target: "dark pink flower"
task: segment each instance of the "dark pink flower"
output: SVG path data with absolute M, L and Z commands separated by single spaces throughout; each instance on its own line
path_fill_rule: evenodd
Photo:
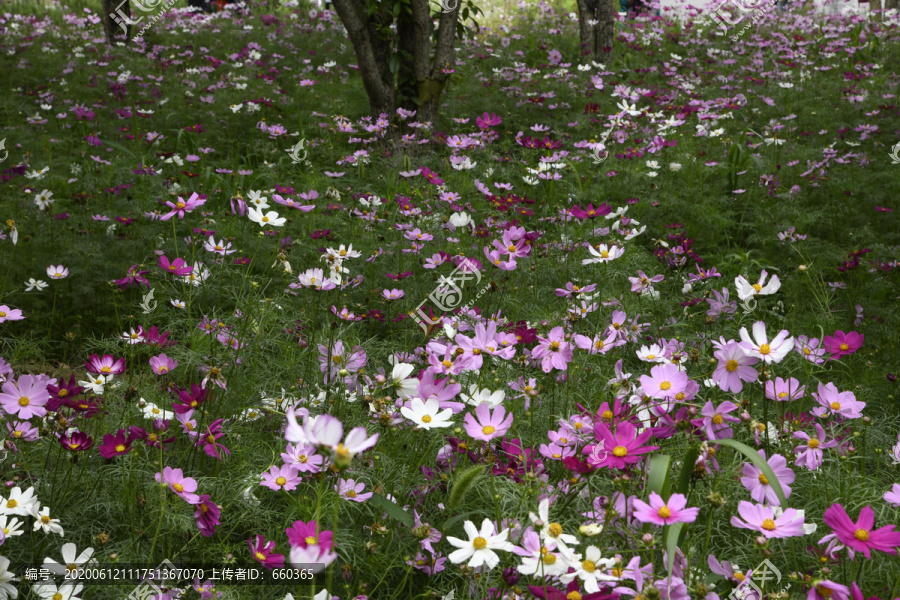
M 867 558 L 871 559 L 871 550 L 876 550 L 897 556 L 896 548 L 900 546 L 900 532 L 895 531 L 895 525 L 888 525 L 874 530 L 874 510 L 868 505 L 861 510 L 857 522 L 853 522 L 841 504 L 834 504 L 825 511 L 823 518 L 824 522 L 835 532 L 839 541 L 852 550 L 863 553 Z

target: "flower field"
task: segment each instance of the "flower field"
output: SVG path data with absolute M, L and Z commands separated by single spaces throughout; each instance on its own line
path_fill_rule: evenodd
M 900 350 L 900 20 L 895 9 L 880 17 L 793 3 L 723 32 L 708 11 L 674 6 L 617 22 L 612 58 L 602 65 L 581 49 L 574 3 L 496 1 L 480 4 L 479 29 L 457 39 L 437 120 L 420 122 L 415 109 L 371 116 L 356 54 L 336 12 L 296 1 L 240 3 L 207 13 L 178 4 L 147 15 L 129 40 L 106 44 L 98 2 L 4 5 L 0 25 L 4 92 L 0 97 L 0 543 L 0 599 L 281 599 L 810 600 L 900 599 Z

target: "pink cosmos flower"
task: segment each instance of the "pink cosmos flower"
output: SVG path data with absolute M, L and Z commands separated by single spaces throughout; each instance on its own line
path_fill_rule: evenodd
M 867 558 L 871 559 L 871 549 L 893 555 L 897 555 L 896 547 L 900 547 L 900 532 L 895 532 L 895 525 L 888 525 L 873 531 L 874 523 L 874 510 L 868 505 L 861 510 L 857 522 L 853 522 L 841 504 L 834 504 L 826 510 L 823 516 L 824 521 L 835 533 L 839 541 L 854 551 L 863 553 Z
M 113 355 L 104 355 L 101 359 L 97 354 L 93 354 L 85 364 L 85 369 L 90 373 L 106 375 L 119 375 L 125 372 L 125 362 L 124 358 L 115 359 Z
M 155 478 L 158 483 L 164 484 L 175 493 L 189 504 L 197 504 L 200 500 L 199 496 L 194 493 L 197 489 L 198 485 L 195 479 L 188 477 L 184 477 L 183 472 L 180 468 L 173 468 L 166 466 L 161 473 L 157 471 Z
M 824 347 L 832 354 L 829 360 L 836 360 L 843 356 L 853 354 L 863 345 L 864 339 L 864 335 L 854 332 L 845 333 L 839 330 L 833 336 L 825 336 L 823 340 Z
M 506 434 L 513 422 L 513 413 L 506 414 L 506 410 L 503 406 L 499 406 L 491 413 L 489 404 L 483 401 L 475 410 L 475 418 L 471 413 L 467 413 L 464 418 L 465 429 L 468 435 L 477 440 L 488 441 Z
M 817 364 L 823 364 L 825 361 L 824 356 L 826 352 L 825 348 L 821 346 L 819 339 L 815 337 L 811 339 L 801 335 L 795 339 L 795 350 L 799 353 L 806 359 Z
M 52 279 L 62 279 L 67 277 L 69 273 L 69 269 L 61 265 L 50 265 L 46 271 L 48 276 Z
M 850 590 L 844 585 L 828 580 L 816 582 L 810 589 L 807 595 L 807 600 L 850 600 Z M 863 596 L 860 593 L 860 598 Z
M 802 398 L 805 394 L 806 386 L 802 386 L 798 380 L 794 378 L 790 378 L 786 380 L 780 377 L 776 377 L 774 381 L 770 380 L 766 382 L 765 387 L 766 397 L 772 400 L 783 402 L 792 401 Z
M 810 437 L 807 433 L 800 431 L 794 433 L 793 437 L 804 440 L 806 443 L 798 446 L 793 450 L 797 456 L 795 463 L 798 466 L 805 466 L 807 469 L 816 471 L 823 461 L 823 449 L 837 447 L 840 443 L 836 440 L 825 441 L 826 434 L 821 424 L 815 423 L 816 437 Z
M 393 289 L 384 289 L 382 292 L 383 297 L 388 301 L 400 299 L 405 296 L 405 291 L 401 290 L 395 288 Z
M 47 381 L 30 375 L 21 375 L 15 383 L 7 381 L 3 384 L 0 396 L 0 405 L 7 414 L 16 416 L 20 419 L 27 420 L 34 416 L 43 417 L 47 414 L 45 406 L 51 397 L 47 392 Z
M 342 497 L 346 499 L 361 503 L 364 502 L 373 496 L 373 492 L 364 493 L 365 485 L 362 481 L 357 483 L 354 479 L 340 479 L 339 484 L 334 486 L 335 491 Z
M 595 335 L 593 339 L 580 334 L 574 335 L 574 342 L 577 347 L 581 349 L 586 350 L 591 354 L 605 354 L 614 348 L 623 345 L 627 342 L 618 338 L 617 332 L 611 331 L 604 340 L 602 334 Z
M 891 504 L 895 507 L 900 507 L 900 483 L 894 483 L 891 490 L 887 492 L 883 495 L 883 499 L 887 502 Z
M 324 457 L 316 453 L 315 447 L 304 444 L 288 444 L 285 453 L 281 453 L 282 458 L 286 464 L 294 465 L 300 473 L 308 472 L 313 474 L 319 472 L 324 461 Z
M 185 276 L 191 274 L 193 270 L 193 266 L 187 266 L 183 258 L 177 258 L 173 261 L 171 261 L 165 255 L 161 255 L 158 262 L 158 266 L 165 271 L 173 274 L 177 276 Z
M 781 362 L 788 353 L 794 346 L 794 338 L 789 336 L 788 330 L 781 330 L 772 340 L 768 339 L 766 332 L 766 324 L 760 320 L 752 325 L 753 339 L 749 335 L 746 328 L 742 327 L 739 332 L 744 349 L 754 356 L 769 364 Z
M 733 432 L 730 426 L 724 423 L 729 422 L 738 423 L 741 419 L 728 415 L 739 407 L 732 402 L 728 401 L 723 402 L 716 407 L 708 400 L 701 411 L 702 418 L 691 421 L 695 425 L 704 428 L 710 441 L 711 440 L 733 437 Z
M 695 521 L 700 509 L 696 508 L 685 508 L 688 502 L 683 494 L 672 494 L 668 501 L 664 501 L 660 495 L 651 491 L 649 504 L 638 499 L 634 499 L 634 518 L 643 523 L 651 523 L 657 525 L 664 526 L 679 522 L 689 523 Z
M 642 455 L 656 450 L 660 447 L 643 445 L 648 441 L 652 434 L 652 430 L 646 429 L 638 435 L 634 425 L 627 421 L 623 421 L 618 424 L 614 434 L 603 421 L 596 423 L 593 429 L 597 443 L 587 446 L 582 450 L 583 454 L 588 456 L 588 464 L 595 468 L 606 467 L 622 469 L 639 461 Z
M 17 309 L 13 309 L 5 305 L 0 305 L 0 323 L 7 321 L 14 321 L 21 320 L 25 318 L 21 310 Z
M 280 467 L 276 466 L 272 466 L 268 472 L 263 473 L 260 485 L 264 486 L 277 491 L 282 489 L 286 491 L 294 490 L 301 481 L 296 466 L 287 464 Z
M 639 270 L 638 277 L 628 277 L 628 278 L 632 285 L 630 291 L 640 293 L 648 289 L 652 289 L 652 284 L 663 281 L 665 276 L 661 275 L 657 275 L 649 278 L 643 271 Z
M 192 195 L 186 200 L 179 196 L 177 203 L 173 204 L 170 200 L 165 202 L 172 210 L 164 215 L 160 216 L 160 220 L 166 221 L 177 215 L 179 219 L 183 219 L 186 212 L 189 212 L 206 203 L 206 198 L 201 196 L 196 193 L 192 193 Z
M 854 394 L 849 391 L 843 392 L 839 392 L 834 384 L 830 382 L 824 385 L 820 382 L 818 385 L 818 393 L 813 393 L 812 396 L 821 406 L 813 408 L 810 412 L 817 417 L 831 417 L 836 415 L 851 419 L 860 418 L 862 415 L 861 411 L 865 408 L 866 403 L 857 401 Z
M 712 378 L 723 391 L 734 393 L 742 392 L 744 382 L 755 382 L 758 375 L 756 369 L 752 366 L 758 363 L 758 359 L 746 352 L 738 342 L 730 342 L 719 349 L 714 355 L 719 361 L 718 365 L 713 373 Z
M 153 372 L 159 375 L 166 375 L 170 371 L 175 368 L 178 364 L 177 360 L 170 358 L 165 353 L 152 357 L 149 360 L 150 365 Z
M 640 379 L 641 386 L 645 393 L 650 397 L 660 399 L 670 399 L 685 391 L 688 383 L 688 379 L 687 374 L 683 371 L 679 370 L 675 364 L 669 363 L 652 367 L 650 376 L 642 375 Z
M 549 373 L 552 369 L 567 370 L 567 364 L 572 361 L 573 352 L 570 343 L 565 340 L 565 333 L 562 327 L 557 326 L 550 331 L 546 338 L 537 336 L 539 343 L 532 352 L 533 358 L 540 360 L 542 369 L 545 373 Z
M 747 501 L 741 501 L 738 506 L 738 512 L 741 518 L 733 516 L 730 521 L 731 525 L 735 527 L 753 530 L 758 532 L 767 538 L 781 538 L 801 536 L 805 535 L 803 513 L 791 508 L 785 509 L 780 516 L 776 516 L 776 507 L 771 506 L 755 505 Z
M 284 567 L 284 555 L 273 553 L 276 545 L 275 541 L 265 542 L 264 535 L 257 535 L 255 545 L 252 538 L 248 540 L 248 545 L 255 560 L 265 567 L 270 570 Z
M 758 502 L 767 502 L 771 505 L 779 506 L 780 502 L 771 484 L 761 470 L 752 463 L 745 463 L 743 466 L 741 482 L 750 493 L 752 499 Z M 786 458 L 776 453 L 766 461 L 772 469 L 784 493 L 785 498 L 789 498 L 791 493 L 790 485 L 795 481 L 795 473 L 788 467 Z M 759 454 L 765 459 L 766 457 L 765 450 L 759 450 Z
M 343 425 L 340 420 L 330 415 L 325 414 L 312 419 L 305 419 L 303 427 L 303 431 L 309 443 L 326 448 L 334 452 L 336 463 L 348 462 L 356 455 L 373 447 L 378 439 L 379 433 L 369 437 L 365 427 L 357 427 L 348 432 L 346 437 L 342 443 Z M 288 440 L 292 441 L 303 441 L 301 440 Z

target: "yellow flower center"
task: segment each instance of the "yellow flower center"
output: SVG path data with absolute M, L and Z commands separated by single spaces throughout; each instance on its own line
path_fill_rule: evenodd
M 69 445 L 70 449 L 74 450 L 78 448 L 80 446 L 76 443 L 70 443 Z
M 776 529 L 776 527 L 775 522 L 771 519 L 764 519 L 761 525 L 762 529 L 764 529 L 768 531 L 772 531 Z
M 108 374 L 111 372 L 111 368 L 109 366 L 105 366 L 100 369 L 101 373 Z
M 723 417 L 721 415 L 717 414 L 713 416 L 712 420 L 711 420 L 713 424 L 719 425 L 723 423 L 724 421 Z
M 664 391 L 666 391 L 670 389 L 672 384 L 668 381 L 664 381 L 660 383 L 660 389 Z
M 805 355 L 809 355 L 811 354 L 811 350 L 808 348 L 803 348 L 803 352 Z
M 357 492 L 356 491 L 351 489 L 346 492 L 346 496 L 349 498 L 354 498 L 357 496 Z
M 68 394 L 69 393 L 67 389 L 63 388 L 64 389 L 60 389 L 57 395 L 61 398 L 64 397 L 66 397 Z
M 646 357 L 647 359 L 652 360 L 656 358 L 656 355 L 654 354 L 648 354 Z
M 0 318 L 5 318 L 7 315 L 7 313 L 3 311 L 0 311 Z
M 43 524 L 48 524 L 51 522 L 51 518 L 47 515 L 41 515 L 41 520 Z
M 770 484 L 766 476 L 762 473 L 760 473 L 758 477 L 758 481 L 759 480 L 761 484 L 766 485 Z
M 585 572 L 589 573 L 593 573 L 596 569 L 596 564 L 592 561 L 586 560 L 582 562 L 582 568 Z
M 186 206 L 185 202 L 181 201 L 180 200 L 177 204 L 177 208 L 182 209 Z
M 849 345 L 845 343 L 841 343 L 839 347 L 841 351 L 845 351 L 845 352 L 849 350 Z
M 563 530 L 561 525 L 558 523 L 550 523 L 548 527 L 549 534 L 553 537 L 557 537 L 561 535 Z
M 752 284 L 752 288 L 758 293 L 761 291 L 762 287 L 761 285 L 757 283 L 758 284 Z
M 553 341 L 550 345 L 551 350 L 558 350 L 560 346 L 560 343 L 557 341 Z
M 286 478 L 282 477 L 278 477 L 275 481 L 277 485 L 282 486 L 284 486 L 287 482 Z
M 605 250 L 604 250 L 599 254 L 601 254 L 601 258 L 609 258 L 609 252 Z
M 735 372 L 738 368 L 739 365 L 737 361 L 733 359 L 730 360 L 726 362 L 726 370 L 729 372 Z
M 153 433 L 152 433 L 148 435 L 148 440 L 151 442 L 156 442 L 158 438 L 157 434 Z
M 17 500 L 13 499 L 10 499 L 7 503 L 7 507 L 13 509 L 11 508 L 16 508 L 18 504 Z
M 608 410 L 607 410 L 603 412 L 602 417 L 605 420 L 610 421 L 612 420 L 614 415 L 613 415 L 612 411 Z
M 862 529 L 857 529 L 854 534 L 854 536 L 857 540 L 865 542 L 869 539 L 869 531 Z
M 516 251 L 516 246 L 514 245 L 509 245 L 507 249 L 511 253 Z
M 567 600 L 582 600 L 582 595 L 577 591 L 572 591 L 567 594 L 566 599 Z M 637 600 L 638 596 L 636 599 Z
M 557 559 L 557 558 L 554 554 L 547 552 L 549 553 L 545 553 L 542 559 L 543 563 L 548 565 L 552 565 L 556 563 Z
M 180 493 L 184 491 L 184 487 L 182 484 L 178 483 L 173 483 L 173 488 L 176 492 Z
M 627 448 L 623 446 L 615 446 L 613 450 L 613 455 L 619 458 L 621 458 L 627 455 Z
M 819 594 L 827 598 L 832 596 L 834 590 L 821 585 L 817 585 L 816 590 Z
M 782 392 L 778 393 L 778 398 L 781 399 L 782 399 L 788 396 L 788 393 L 786 392 Z
M 672 516 L 671 515 L 671 511 L 667 506 L 663 506 L 658 510 L 658 514 L 661 518 L 666 519 L 667 519 Z
M 23 407 L 28 406 L 30 401 L 28 397 L 23 396 L 18 400 L 19 405 Z
M 215 442 L 216 437 L 211 434 L 206 437 L 207 442 L 211 444 L 215 443 Z
M 125 450 L 125 445 L 121 444 L 117 444 L 119 445 L 116 445 L 115 450 L 117 452 L 124 452 Z
M 261 552 L 257 552 L 256 551 L 255 556 L 259 561 L 263 561 L 266 559 L 266 555 Z
M 444 360 L 443 362 L 442 360 L 442 364 L 445 368 L 449 368 L 452 366 L 452 362 L 449 360 Z
M 308 545 L 315 545 L 317 542 L 316 538 L 312 536 L 307 536 L 304 541 Z
M 160 366 L 159 369 L 159 373 L 161 374 L 165 374 L 168 372 L 168 368 L 164 366 Z
M 832 402 L 830 405 L 831 408 L 836 411 L 841 409 L 841 405 L 839 402 L 835 401 L 836 402 Z
M 479 536 L 474 539 L 472 543 L 473 543 L 473 547 L 477 550 L 483 549 L 487 547 L 487 540 L 484 538 Z
M 770 346 L 767 344 L 762 344 L 759 350 L 760 354 L 764 355 L 768 355 L 770 352 Z
M 432 421 L 432 417 L 429 415 L 423 415 L 421 419 L 423 423 L 429 423 Z
M 489 425 L 482 428 L 484 429 L 482 430 L 485 435 L 489 435 L 495 432 L 495 428 L 494 427 Z

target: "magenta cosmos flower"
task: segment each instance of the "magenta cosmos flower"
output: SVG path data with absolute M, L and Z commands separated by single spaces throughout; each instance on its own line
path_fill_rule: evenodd
M 653 433 L 649 428 L 638 434 L 634 425 L 627 421 L 621 422 L 617 425 L 615 435 L 602 421 L 594 425 L 594 433 L 598 443 L 586 446 L 581 452 L 588 456 L 588 463 L 595 468 L 606 467 L 622 469 L 639 461 L 641 455 L 657 450 L 657 446 L 644 446 Z
M 827 417 L 840 416 L 849 419 L 854 419 L 862 416 L 862 411 L 865 407 L 867 403 L 857 401 L 854 394 L 849 391 L 843 392 L 839 392 L 834 384 L 830 382 L 824 385 L 820 382 L 818 385 L 818 393 L 811 394 L 821 406 L 813 408 L 810 412 L 817 417 Z
M 126 371 L 124 358 L 115 359 L 113 355 L 107 354 L 100 358 L 97 354 L 93 354 L 85 363 L 85 369 L 90 373 L 106 375 L 120 375 Z
M 200 495 L 199 500 L 196 506 L 194 517 L 198 528 L 204 537 L 210 537 L 216 533 L 216 526 L 220 524 L 220 507 L 210 500 L 210 495 Z
M 173 274 L 177 276 L 186 276 L 192 273 L 194 267 L 186 265 L 184 259 L 175 257 L 175 261 L 171 261 L 165 255 L 161 255 L 158 262 L 158 266 L 165 271 Z
M 330 530 L 317 531 L 317 525 L 315 519 L 306 523 L 298 519 L 285 532 L 292 547 L 306 547 L 318 545 L 327 550 L 332 549 L 334 545 L 333 540 L 333 532 Z
M 475 410 L 475 417 L 470 413 L 466 414 L 464 418 L 465 429 L 468 435 L 477 440 L 488 441 L 506 434 L 513 422 L 513 413 L 507 415 L 505 407 L 499 406 L 491 413 L 489 402 L 482 402 Z
M 748 354 L 738 342 L 730 342 L 713 354 L 719 362 L 713 374 L 712 378 L 723 391 L 734 393 L 742 392 L 744 382 L 751 382 L 756 381 L 758 375 L 756 369 L 752 366 L 758 363 L 758 359 Z
M 268 569 L 280 568 L 284 568 L 284 555 L 273 553 L 276 544 L 275 541 L 266 542 L 262 534 L 256 536 L 255 544 L 252 538 L 248 540 L 248 545 L 255 560 Z
M 713 405 L 711 401 L 707 401 L 701 411 L 702 418 L 693 420 L 692 423 L 696 426 L 702 427 L 705 431 L 709 440 L 713 440 L 733 437 L 733 431 L 727 422 L 737 423 L 741 420 L 728 414 L 734 411 L 739 407 L 734 403 L 726 400 L 717 406 Z
M 8 415 L 14 415 L 23 420 L 27 420 L 34 416 L 43 417 L 47 412 L 45 406 L 50 398 L 46 390 L 48 384 L 45 380 L 29 375 L 21 375 L 15 383 L 8 381 L 3 384 L 0 396 L 0 405 Z
M 149 362 L 153 372 L 159 375 L 167 375 L 172 369 L 176 368 L 178 364 L 177 360 L 170 358 L 164 353 L 157 356 L 149 358 Z
M 867 558 L 871 559 L 871 550 L 876 550 L 897 556 L 896 548 L 900 546 L 900 532 L 895 532 L 895 525 L 888 525 L 873 531 L 874 523 L 874 512 L 871 506 L 866 506 L 861 510 L 857 522 L 853 522 L 841 504 L 834 504 L 826 510 L 823 516 L 824 521 L 835 533 L 839 541 L 852 550 L 863 553 Z
M 197 504 L 200 500 L 199 495 L 192 493 L 197 490 L 198 485 L 195 479 L 188 477 L 184 477 L 182 469 L 177 468 L 173 468 L 166 466 L 162 472 L 157 472 L 155 478 L 158 483 L 165 485 L 189 504 Z
M 854 331 L 848 333 L 838 330 L 833 337 L 831 336 L 825 336 L 823 340 L 824 347 L 832 354 L 829 360 L 835 360 L 843 356 L 853 354 L 863 345 L 864 339 L 864 335 Z
M 771 484 L 761 470 L 752 463 L 744 463 L 743 468 L 741 482 L 750 493 L 752 499 L 760 503 L 767 502 L 772 505 L 778 506 L 780 502 Z M 791 493 L 790 485 L 795 481 L 795 473 L 788 467 L 786 458 L 778 454 L 774 454 L 767 462 L 781 485 L 785 498 L 789 498 Z M 759 455 L 766 459 L 765 450 L 760 450 Z
M 766 382 L 765 387 L 766 398 L 776 401 L 785 402 L 800 399 L 805 395 L 806 386 L 802 386 L 798 380 L 794 378 L 789 378 L 786 380 L 780 377 L 776 377 L 774 381 L 770 380 Z
M 532 357 L 541 361 L 542 370 L 548 374 L 552 369 L 566 370 L 568 362 L 572 361 L 573 353 L 571 344 L 565 340 L 565 333 L 562 327 L 555 327 L 549 333 L 546 338 L 538 336 L 539 345 L 532 350 Z
M 633 500 L 634 510 L 634 518 L 643 523 L 651 523 L 657 525 L 664 526 L 679 522 L 689 523 L 695 521 L 700 509 L 696 508 L 685 508 L 687 504 L 685 496 L 681 494 L 672 494 L 668 501 L 664 501 L 660 495 L 651 491 L 649 504 L 637 499 Z
M 738 512 L 741 518 L 733 516 L 730 521 L 731 525 L 735 527 L 753 530 L 758 532 L 767 538 L 785 538 L 805 535 L 804 524 L 804 514 L 792 508 L 785 509 L 780 515 L 776 516 L 777 507 L 759 505 L 755 505 L 747 501 L 741 501 L 738 506 Z
M 851 597 L 850 590 L 847 586 L 828 580 L 819 580 L 811 587 L 807 595 L 807 600 L 850 600 Z M 860 592 L 859 596 L 862 600 L 862 595 Z M 859 590 L 858 586 L 856 589 Z
M 21 310 L 17 309 L 13 309 L 5 305 L 0 305 L 0 323 L 7 321 L 12 321 L 21 320 L 25 318 Z
M 166 221 L 177 215 L 179 219 L 183 219 L 186 212 L 189 212 L 206 203 L 206 198 L 199 195 L 195 192 L 186 200 L 179 196 L 176 204 L 166 200 L 166 205 L 173 209 L 164 215 L 160 216 L 160 220 Z
M 687 375 L 684 371 L 680 371 L 676 365 L 670 363 L 654 366 L 651 370 L 650 376 L 642 375 L 640 379 L 641 386 L 646 394 L 650 397 L 660 399 L 670 399 L 683 392 L 686 388 L 688 383 L 688 379 Z
M 132 442 L 138 437 L 135 433 L 129 433 L 123 429 L 119 429 L 115 435 L 111 434 L 104 435 L 103 442 L 98 449 L 99 453 L 105 458 L 110 459 L 114 457 L 126 454 L 130 451 Z

